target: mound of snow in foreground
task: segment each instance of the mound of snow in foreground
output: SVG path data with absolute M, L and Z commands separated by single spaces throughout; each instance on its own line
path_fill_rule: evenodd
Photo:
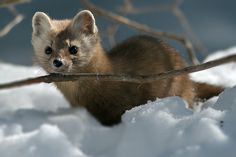
M 217 98 L 208 101 L 209 107 L 200 112 L 193 112 L 185 107 L 185 103 L 181 98 L 175 97 L 160 99 L 132 109 L 123 115 L 121 124 L 113 127 L 106 127 L 102 126 L 83 109 L 70 109 L 68 104 L 53 85 L 42 84 L 19 88 L 0 91 L 0 156 L 5 157 L 110 157 L 184 157 L 210 157 L 208 156 L 220 157 L 224 156 L 231 157 L 236 157 L 236 152 L 235 148 L 236 142 L 236 87 L 228 89 Z M 197 73 L 190 75 L 196 80 L 229 86 L 236 84 L 236 64 L 230 64 L 210 70 Z M 23 67 L 6 64 L 0 64 L 0 83 L 42 74 L 37 67 Z M 236 47 L 226 51 L 218 52 L 209 58 L 215 58 L 236 52 Z M 205 80 L 214 78 L 214 80 Z

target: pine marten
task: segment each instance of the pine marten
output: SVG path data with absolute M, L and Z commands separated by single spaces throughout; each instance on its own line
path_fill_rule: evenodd
M 186 67 L 186 63 L 177 52 L 174 48 L 159 39 L 146 35 L 134 36 L 113 47 L 109 52 L 105 52 L 100 42 L 100 38 L 93 14 L 87 10 L 83 10 L 76 15 L 72 20 L 52 20 L 49 16 L 42 12 L 36 12 L 32 20 L 33 31 L 32 36 L 32 43 L 35 51 L 37 63 L 45 69 L 49 73 L 75 74 L 80 73 L 100 73 L 136 75 L 143 75 L 154 74 L 180 68 Z M 83 106 L 99 121 L 104 125 L 113 125 L 121 122 L 121 115 L 127 110 L 139 105 L 144 104 L 149 100 L 153 101 L 157 98 L 162 98 L 170 96 L 181 96 L 188 104 L 191 109 L 195 98 L 208 98 L 218 94 L 224 89 L 220 87 L 216 87 L 191 81 L 188 75 L 182 75 L 168 79 L 164 79 L 147 83 L 136 83 L 113 81 L 105 81 L 91 78 L 68 82 L 59 82 L 55 84 L 69 102 L 72 107 Z

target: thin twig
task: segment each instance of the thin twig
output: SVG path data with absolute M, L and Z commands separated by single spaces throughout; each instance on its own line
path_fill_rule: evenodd
M 236 55 L 232 55 L 223 58 L 212 61 L 207 62 L 199 65 L 191 66 L 180 69 L 173 70 L 156 74 L 144 75 L 135 75 L 115 74 L 107 74 L 87 73 L 81 73 L 73 75 L 52 74 L 44 76 L 18 81 L 4 84 L 0 85 L 0 89 L 4 89 L 23 86 L 28 85 L 40 83 L 45 82 L 43 83 L 61 82 L 72 81 L 76 81 L 80 79 L 93 79 L 99 81 L 119 81 L 126 82 L 141 83 L 145 83 L 162 79 L 166 79 L 177 76 L 191 73 L 208 69 L 223 64 L 236 61 Z
M 116 35 L 120 26 L 120 23 L 114 22 L 107 28 L 107 35 L 110 46 L 113 47 L 116 43 Z M 127 15 L 130 9 L 131 11 L 133 7 L 132 2 L 132 0 L 124 0 L 124 2 L 122 6 L 120 7 L 122 8 L 126 8 L 120 13 L 123 17 L 127 16 Z
M 172 39 L 183 42 L 184 38 L 181 36 L 174 34 L 157 30 L 150 27 L 146 25 L 138 23 L 129 19 L 111 12 L 107 11 L 96 6 L 91 3 L 87 0 L 82 0 L 87 7 L 95 13 L 102 16 L 107 17 L 115 21 L 126 25 L 132 28 L 134 28 L 140 31 L 144 32 L 157 36 L 161 36 Z
M 127 18 L 116 14 L 105 10 L 96 6 L 93 4 L 88 0 L 81 0 L 84 4 L 89 9 L 95 13 L 102 16 L 106 17 L 115 21 L 126 25 L 131 28 L 133 28 L 139 31 L 147 33 L 153 36 L 159 37 L 163 37 L 178 41 L 179 42 L 183 44 L 186 48 L 189 55 L 189 57 L 193 64 L 195 64 L 195 65 L 199 63 L 195 55 L 191 42 L 186 39 L 185 37 L 171 33 L 166 32 L 155 29 L 148 26 L 131 20 Z
M 162 12 L 167 11 L 172 13 L 177 19 L 183 28 L 189 38 L 192 40 L 194 48 L 200 52 L 204 52 L 205 54 L 205 56 L 208 51 L 207 49 L 203 44 L 197 37 L 191 27 L 189 23 L 187 18 L 181 9 L 181 5 L 183 4 L 184 0 L 173 0 L 172 4 L 155 4 L 150 6 L 136 7 L 130 2 L 128 3 L 126 2 L 127 0 L 124 1 L 129 5 L 127 7 L 126 5 L 124 6 L 118 7 L 118 11 L 121 13 L 125 12 L 129 14 L 141 14 L 153 12 Z
M 109 43 L 112 48 L 116 43 L 116 38 L 115 38 L 120 25 L 118 23 L 114 23 L 110 25 L 107 29 L 107 34 Z
M 24 16 L 23 15 L 18 13 L 14 6 L 8 6 L 8 10 L 15 16 L 15 18 L 1 29 L 0 32 L 0 37 L 2 37 L 6 35 L 18 24 L 24 19 Z
M 24 19 L 24 16 L 20 14 L 18 15 L 9 23 L 1 30 L 0 31 L 0 37 L 2 37 L 6 35 L 18 24 Z
M 206 48 L 197 37 L 193 31 L 187 19 L 187 18 L 183 12 L 180 8 L 184 1 L 185 0 L 175 0 L 170 10 L 173 14 L 178 20 L 189 37 L 191 38 L 196 49 L 201 52 L 207 53 L 208 50 Z

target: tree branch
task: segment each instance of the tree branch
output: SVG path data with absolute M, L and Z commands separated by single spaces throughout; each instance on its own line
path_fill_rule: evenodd
M 6 35 L 18 24 L 24 19 L 24 16 L 21 14 L 19 14 L 14 6 L 8 6 L 8 10 L 16 17 L 6 25 L 0 30 L 0 37 L 2 37 Z
M 207 53 L 208 50 L 207 49 L 201 42 L 197 37 L 193 31 L 187 19 L 187 18 L 183 12 L 180 8 L 180 7 L 184 1 L 182 0 L 175 0 L 173 5 L 172 6 L 170 10 L 178 20 L 179 22 L 182 26 L 185 31 L 190 38 L 191 39 L 192 39 L 193 44 L 197 50 L 198 49 L 201 52 Z
M 150 27 L 146 25 L 136 22 L 124 17 L 111 12 L 105 10 L 96 6 L 93 4 L 88 0 L 81 0 L 82 2 L 88 9 L 97 14 L 108 18 L 112 20 L 126 25 L 131 28 L 133 28 L 139 31 L 144 32 L 153 36 L 159 37 L 163 37 L 178 41 L 179 42 L 185 46 L 187 51 L 189 55 L 189 57 L 193 64 L 195 64 L 195 65 L 199 63 L 195 55 L 191 42 L 184 37 L 182 36 L 171 33 L 166 32 L 157 30 Z
M 45 82 L 43 83 L 62 82 L 71 81 L 75 81 L 83 79 L 92 79 L 100 81 L 119 81 L 126 82 L 141 83 L 145 83 L 162 79 L 166 79 L 177 76 L 191 73 L 204 70 L 207 69 L 223 64 L 230 62 L 235 62 L 236 60 L 236 55 L 233 55 L 226 57 L 212 61 L 207 62 L 199 65 L 191 66 L 180 69 L 174 70 L 169 71 L 156 74 L 144 75 L 135 75 L 113 74 L 107 74 L 87 73 L 81 73 L 73 75 L 52 74 L 44 76 L 33 78 L 28 79 L 14 82 L 3 84 L 0 85 L 0 90 L 2 89 L 6 89 L 16 87 L 40 83 Z
M 29 2 L 32 0 L 0 0 L 0 7 L 5 7 L 11 5 L 19 4 Z
M 1 30 L 0 31 L 0 37 L 2 37 L 8 34 L 12 29 L 13 28 L 18 24 L 24 19 L 23 15 L 20 14 L 18 15 L 9 23 Z
M 125 12 L 129 14 L 143 14 L 153 12 L 163 12 L 167 11 L 173 14 L 177 19 L 189 38 L 191 39 L 192 44 L 193 42 L 193 47 L 194 47 L 201 53 L 206 53 L 204 54 L 205 56 L 208 51 L 207 49 L 203 44 L 197 37 L 192 29 L 188 20 L 181 8 L 182 3 L 183 5 L 184 0 L 173 0 L 173 2 L 169 4 L 153 4 L 150 6 L 135 7 L 132 2 L 129 1 L 131 0 L 124 0 L 124 4 L 126 5 L 118 7 L 118 11 L 119 13 L 123 13 Z

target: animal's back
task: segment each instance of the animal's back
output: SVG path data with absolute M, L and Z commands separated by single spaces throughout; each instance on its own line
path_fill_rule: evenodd
M 174 48 L 170 47 L 169 45 L 162 41 L 156 38 L 144 35 L 135 36 L 128 39 L 117 45 L 108 52 L 108 56 L 112 63 L 114 71 L 118 73 L 141 74 L 151 74 L 156 73 L 163 72 L 167 70 L 171 70 L 177 68 L 184 67 L 185 65 L 184 61 L 181 58 Z
M 113 66 L 113 72 L 119 74 L 121 73 L 133 75 L 146 74 L 156 74 L 170 70 L 182 68 L 186 66 L 186 64 L 176 50 L 164 42 L 156 38 L 144 35 L 139 36 L 135 36 L 128 39 L 114 47 L 108 54 Z M 193 90 L 194 90 L 193 84 L 188 75 L 183 75 L 175 77 L 168 79 L 164 79 L 156 81 L 149 83 L 141 84 L 139 88 L 143 87 L 143 90 L 147 92 L 152 101 L 157 97 L 161 98 L 169 96 L 180 96 L 184 98 L 190 105 L 193 103 L 194 94 Z

